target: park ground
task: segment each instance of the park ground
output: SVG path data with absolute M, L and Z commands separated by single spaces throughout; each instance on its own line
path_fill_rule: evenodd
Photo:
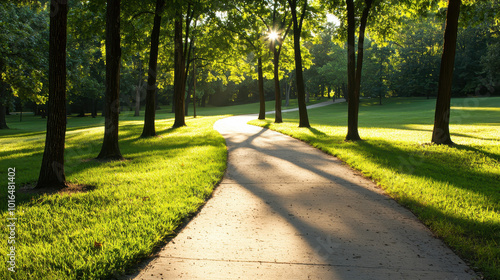
M 122 274 L 175 234 L 177 229 L 191 217 L 206 200 L 222 177 L 226 166 L 227 151 L 222 136 L 213 130 L 213 124 L 224 116 L 258 112 L 258 103 L 222 108 L 200 108 L 198 118 L 187 117 L 187 127 L 172 129 L 172 115 L 163 110 L 157 114 L 157 138 L 141 139 L 142 117 L 133 117 L 131 112 L 123 112 L 120 118 L 120 148 L 126 160 L 104 163 L 91 160 L 99 151 L 103 133 L 103 118 L 69 118 L 66 140 L 66 176 L 75 191 L 51 194 L 35 194 L 22 190 L 36 182 L 43 152 L 45 121 L 37 117 L 25 115 L 21 123 L 17 115 L 8 116 L 10 130 L 0 130 L 0 176 L 7 180 L 7 168 L 16 168 L 16 198 L 16 274 L 1 269 L 0 279 L 100 279 Z M 392 98 L 379 105 L 373 100 L 363 100 L 360 109 L 360 134 L 364 142 L 344 142 L 347 106 L 341 103 L 308 111 L 312 128 L 298 128 L 298 112 L 284 113 L 284 124 L 274 124 L 272 115 L 265 121 L 252 121 L 252 123 L 288 134 L 338 157 L 376 182 L 394 198 L 415 213 L 431 230 L 488 279 L 500 279 L 500 192 L 497 185 L 500 180 L 500 98 L 452 99 L 451 124 L 452 140 L 456 143 L 454 147 L 430 145 L 435 100 Z M 1 213 L 4 222 L 8 216 L 6 189 L 2 188 Z M 1 246 L 1 255 L 8 256 L 7 247 Z M 2 236 L 8 236 L 7 227 L 1 227 Z M 274 108 L 270 101 L 266 108 Z

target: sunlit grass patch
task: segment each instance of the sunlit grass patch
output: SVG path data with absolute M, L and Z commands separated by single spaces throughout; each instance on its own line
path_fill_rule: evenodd
M 0 177 L 5 178 L 7 167 L 15 167 L 18 190 L 16 198 L 16 215 L 18 219 L 16 237 L 16 274 L 11 274 L 4 268 L 0 274 L 0 279 L 93 279 L 108 278 L 117 273 L 121 273 L 142 257 L 146 256 L 167 236 L 173 234 L 176 228 L 199 208 L 211 193 L 216 183 L 222 178 L 226 164 L 226 151 L 224 139 L 213 128 L 213 123 L 221 117 L 205 117 L 195 119 L 187 118 L 187 127 L 171 129 L 173 119 L 157 120 L 158 137 L 144 139 L 138 138 L 142 131 L 142 122 L 134 120 L 124 120 L 120 129 L 120 149 L 126 160 L 104 163 L 93 160 L 100 150 L 104 129 L 95 125 L 85 126 L 85 120 L 76 120 L 77 124 L 68 130 L 66 139 L 65 165 L 68 182 L 93 186 L 88 192 L 66 193 L 35 196 L 19 193 L 21 185 L 35 183 L 39 172 L 44 142 L 43 134 L 33 132 L 26 134 L 3 135 L 0 139 Z M 44 120 L 33 119 L 17 125 L 17 130 L 34 129 L 35 125 L 30 122 L 37 122 L 40 128 Z M 5 191 L 2 187 L 1 214 L 3 220 L 7 219 Z M 6 264 L 7 247 L 2 245 L 0 251 Z M 7 237 L 7 228 L 2 226 L 0 234 Z M 91 123 L 99 121 L 87 119 Z
M 348 164 L 374 180 L 392 196 L 410 209 L 440 237 L 460 254 L 486 275 L 488 279 L 500 279 L 500 113 L 500 98 L 477 98 L 473 99 L 452 99 L 451 124 L 450 129 L 455 146 L 451 147 L 430 144 L 432 134 L 435 100 L 416 99 L 396 99 L 387 101 L 381 106 L 370 100 L 363 100 L 360 110 L 360 127 L 359 132 L 364 141 L 356 142 L 344 142 L 347 131 L 347 104 L 340 104 L 312 110 L 308 112 L 312 128 L 298 128 L 298 113 L 284 113 L 284 124 L 275 124 L 270 121 L 252 121 L 251 124 L 268 127 L 305 141 L 312 145 L 340 158 Z

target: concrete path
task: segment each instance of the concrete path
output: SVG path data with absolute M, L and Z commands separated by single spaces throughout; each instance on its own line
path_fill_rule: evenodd
M 442 279 L 457 280 L 478 278 L 469 267 L 417 220 L 413 214 L 388 197 L 372 182 L 344 165 L 338 160 L 302 142 L 276 132 L 245 124 L 257 116 L 238 116 L 219 120 L 214 127 L 225 137 L 229 151 L 227 172 L 222 182 L 199 214 L 137 275 L 135 279 L 353 279 Z

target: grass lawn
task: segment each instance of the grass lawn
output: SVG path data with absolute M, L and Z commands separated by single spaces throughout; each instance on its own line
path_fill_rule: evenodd
M 341 103 L 308 111 L 311 128 L 298 128 L 298 112 L 283 113 L 284 123 L 275 125 L 269 117 L 267 121 L 254 121 L 250 123 L 276 130 L 307 142 L 328 153 L 338 157 L 376 182 L 393 197 L 412 211 L 441 238 L 460 255 L 471 263 L 472 267 L 483 273 L 487 279 L 500 279 L 500 98 L 486 98 L 452 99 L 451 126 L 452 139 L 457 145 L 453 147 L 434 145 L 429 144 L 432 134 L 435 100 L 415 99 L 387 99 L 381 107 L 376 101 L 363 100 L 360 107 L 359 120 L 361 142 L 343 142 L 347 132 L 347 103 Z
M 104 130 L 100 123 L 102 118 L 69 119 L 66 140 L 66 172 L 68 183 L 90 185 L 92 189 L 86 192 L 33 196 L 20 194 L 19 189 L 22 185 L 35 182 L 39 173 L 45 135 L 43 131 L 45 121 L 27 117 L 24 123 L 10 123 L 12 130 L 1 131 L 0 146 L 0 176 L 6 185 L 8 167 L 16 167 L 16 217 L 18 218 L 16 231 L 16 273 L 8 273 L 6 264 L 7 246 L 0 247 L 3 262 L 0 279 L 99 279 L 123 272 L 125 268 L 151 253 L 154 247 L 159 244 L 203 204 L 217 182 L 221 180 L 226 166 L 226 151 L 224 139 L 211 127 L 219 117 L 207 117 L 196 119 L 187 119 L 187 127 L 171 130 L 173 119 L 156 121 L 159 137 L 148 139 L 137 138 L 142 131 L 142 122 L 131 120 L 121 121 L 120 134 L 120 148 L 126 160 L 105 163 L 88 160 L 96 157 L 100 149 Z M 2 187 L 1 214 L 3 222 L 7 217 L 6 188 Z M 8 234 L 6 226 L 1 226 L 0 234 L 6 238 Z
M 7 267 L 8 246 L 0 246 L 3 264 L 0 279 L 98 279 L 120 274 L 147 255 L 167 237 L 175 234 L 175 229 L 194 213 L 211 194 L 214 186 L 222 179 L 226 166 L 226 149 L 223 137 L 213 129 L 213 123 L 224 115 L 258 113 L 259 103 L 234 106 L 197 108 L 198 118 L 186 117 L 187 127 L 172 130 L 173 116 L 167 106 L 157 112 L 156 128 L 159 138 L 140 139 L 144 115 L 134 117 L 133 112 L 125 111 L 120 114 L 120 149 L 126 160 L 104 163 L 91 160 L 99 153 L 102 143 L 104 118 L 70 117 L 67 125 L 65 159 L 65 170 L 68 183 L 90 186 L 87 192 L 36 195 L 20 192 L 21 187 L 34 184 L 38 177 L 44 145 L 46 120 L 25 113 L 21 123 L 18 115 L 8 116 L 7 123 L 11 129 L 0 131 L 0 177 L 7 187 L 8 168 L 16 168 L 16 200 L 16 274 L 8 273 Z M 7 209 L 7 188 L 1 187 L 0 215 L 4 222 L 9 216 Z M 9 233 L 6 224 L 0 228 L 0 234 L 7 239 Z M 266 110 L 274 110 L 274 100 L 266 103 Z M 290 107 L 296 106 L 296 100 L 292 100 Z

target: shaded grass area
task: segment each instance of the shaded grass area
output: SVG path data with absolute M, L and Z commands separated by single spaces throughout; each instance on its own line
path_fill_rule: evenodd
M 471 263 L 473 267 L 483 273 L 487 279 L 500 279 L 500 98 L 452 99 L 451 124 L 452 140 L 458 145 L 451 147 L 430 144 L 434 112 L 435 100 L 415 99 L 390 99 L 381 106 L 369 100 L 363 100 L 360 109 L 360 136 L 365 140 L 358 142 L 345 142 L 347 115 L 347 104 L 338 104 L 308 111 L 312 128 L 298 128 L 298 112 L 284 113 L 284 124 L 275 124 L 268 121 L 253 121 L 249 123 L 279 131 L 305 141 L 318 148 L 341 159 L 375 181 L 393 197 L 412 211 L 441 238 L 460 255 Z
M 0 247 L 4 269 L 0 273 L 0 279 L 104 279 L 122 273 L 139 259 L 150 254 L 155 247 L 196 211 L 210 195 L 216 183 L 221 180 L 226 166 L 226 151 L 224 138 L 212 128 L 215 121 L 221 117 L 187 118 L 187 127 L 172 130 L 173 119 L 156 121 L 159 137 L 147 139 L 138 138 L 142 131 L 142 122 L 125 116 L 120 128 L 120 148 L 126 160 L 105 163 L 92 160 L 99 152 L 104 131 L 102 119 L 80 118 L 69 118 L 66 147 L 66 172 L 68 183 L 93 186 L 87 192 L 34 195 L 20 193 L 21 185 L 34 183 L 38 177 L 45 138 L 43 120 L 27 118 L 23 123 L 12 125 L 11 131 L 1 131 L 0 146 L 0 178 L 7 179 L 7 167 L 16 167 L 16 198 L 16 273 L 8 273 L 7 268 L 7 246 Z M 0 214 L 5 222 L 7 217 L 6 188 L 2 187 L 2 196 L 0 202 Z M 0 230 L 1 236 L 8 237 L 7 227 L 3 226 Z

